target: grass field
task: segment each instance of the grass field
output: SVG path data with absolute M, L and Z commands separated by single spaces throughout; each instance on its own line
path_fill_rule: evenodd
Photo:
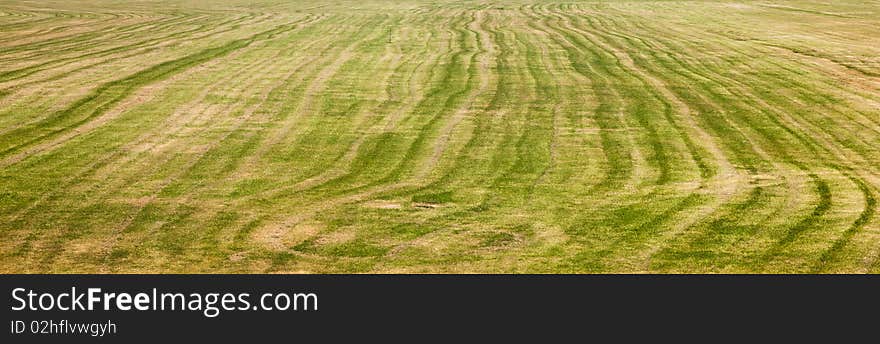
M 500 273 L 623 272 L 880 272 L 880 216 L 875 212 L 880 191 L 880 1 L 442 1 L 101 1 L 0 1 L 0 273 L 67 272 L 110 273 L 145 272 L 496 272 Z

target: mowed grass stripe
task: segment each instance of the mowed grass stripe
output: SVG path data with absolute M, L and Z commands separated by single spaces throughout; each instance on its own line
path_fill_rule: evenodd
M 175 73 L 229 53 L 233 51 L 247 46 L 258 39 L 264 38 L 276 32 L 289 29 L 289 25 L 258 34 L 246 39 L 236 40 L 219 47 L 207 49 L 192 55 L 159 64 L 124 78 L 113 81 L 103 85 L 84 98 L 77 101 L 66 108 L 33 125 L 16 129 L 0 136 L 0 155 L 6 156 L 36 142 L 47 139 L 78 126 L 108 110 L 138 88 L 144 85 L 169 77 Z

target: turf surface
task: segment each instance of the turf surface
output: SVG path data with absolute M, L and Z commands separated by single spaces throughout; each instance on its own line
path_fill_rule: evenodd
M 0 272 L 499 272 L 503 273 L 622 272 L 880 272 L 880 221 L 876 213 L 880 179 L 880 2 L 874 1 L 414 1 L 0 1 Z

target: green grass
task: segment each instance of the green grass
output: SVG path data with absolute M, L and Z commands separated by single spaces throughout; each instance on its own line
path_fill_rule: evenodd
M 748 1 L 514 1 L 501 4 L 479 1 L 420 1 L 304 2 L 219 0 L 192 2 L 168 0 L 147 3 L 84 0 L 36 5 L 14 1 L 0 2 L 0 12 L 31 15 L 0 15 L 0 259 L 0 272 L 260 272 L 721 273 L 880 273 L 880 221 L 876 215 L 880 178 L 880 57 L 880 6 L 869 2 L 796 0 L 783 3 Z

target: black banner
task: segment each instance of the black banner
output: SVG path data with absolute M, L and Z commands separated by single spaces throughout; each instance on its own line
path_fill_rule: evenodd
M 295 342 L 306 339 L 329 341 L 372 338 L 414 342 L 483 337 L 493 339 L 546 339 L 561 336 L 589 339 L 611 336 L 618 339 L 647 338 L 670 333 L 692 334 L 715 330 L 730 336 L 767 330 L 800 336 L 841 326 L 844 331 L 828 334 L 837 339 L 872 329 L 877 323 L 873 316 L 880 308 L 880 279 L 874 276 L 723 276 L 503 275 L 7 275 L 0 277 L 3 295 L 4 343 L 37 342 L 113 342 L 193 339 L 232 342 L 273 339 Z

